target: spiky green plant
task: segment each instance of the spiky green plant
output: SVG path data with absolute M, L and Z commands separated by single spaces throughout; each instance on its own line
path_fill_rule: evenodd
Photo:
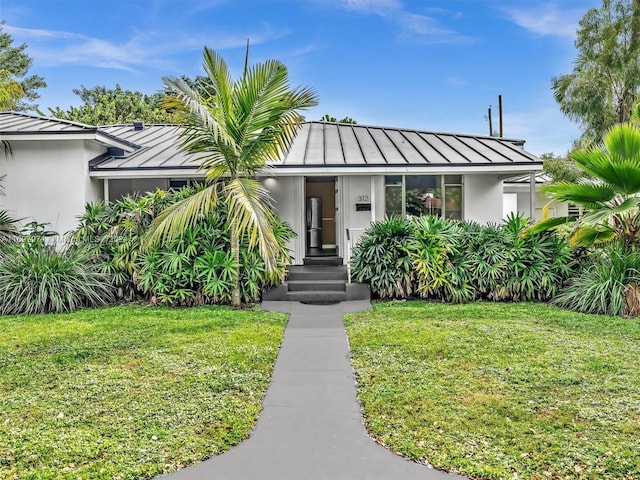
M 398 215 L 392 215 L 386 219 L 375 223 L 361 236 L 358 244 L 352 250 L 351 265 L 354 281 L 369 284 L 373 293 L 383 298 L 407 298 L 413 293 L 413 272 L 409 255 L 405 248 L 412 235 L 412 226 L 408 220 Z
M 113 301 L 114 297 L 109 277 L 102 272 L 92 253 L 84 248 L 73 248 L 57 251 L 51 246 L 41 243 L 33 243 L 23 242 L 0 250 L 0 314 L 49 313 L 69 312 L 84 307 L 105 305 Z
M 573 246 L 588 247 L 613 240 L 621 242 L 628 248 L 636 248 L 640 240 L 640 130 L 633 124 L 621 124 L 612 128 L 604 137 L 603 144 L 572 152 L 570 156 L 579 168 L 591 177 L 574 183 L 563 182 L 545 187 L 544 191 L 552 198 L 583 206 L 588 213 L 578 219 L 563 217 L 544 220 L 530 228 L 529 232 L 534 233 L 567 224 L 572 226 L 571 239 Z
M 611 315 L 623 315 L 628 314 L 637 316 L 640 312 L 638 303 L 640 299 L 639 291 L 640 281 L 640 252 L 625 248 L 619 244 L 611 244 L 592 252 L 583 264 L 581 270 L 571 278 L 568 284 L 553 301 L 560 306 L 583 313 L 589 313 Z

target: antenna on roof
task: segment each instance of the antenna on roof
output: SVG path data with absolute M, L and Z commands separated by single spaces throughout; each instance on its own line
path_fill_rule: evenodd
M 502 99 L 502 95 L 498 95 L 499 107 L 499 135 L 501 139 L 503 136 L 503 118 Z

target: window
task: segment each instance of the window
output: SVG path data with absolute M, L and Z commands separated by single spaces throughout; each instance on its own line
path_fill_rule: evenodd
M 188 186 L 193 187 L 204 182 L 202 179 L 169 179 L 169 188 L 176 190 L 178 190 Z
M 462 175 L 408 175 L 404 176 L 385 176 L 385 193 L 386 215 L 394 214 L 415 216 L 426 215 L 444 216 L 458 220 L 462 220 Z

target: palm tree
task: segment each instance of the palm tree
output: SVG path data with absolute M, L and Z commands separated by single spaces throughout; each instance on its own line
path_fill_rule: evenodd
M 290 89 L 286 65 L 271 59 L 248 68 L 248 45 L 243 75 L 234 81 L 223 58 L 212 49 L 205 47 L 203 64 L 207 79 L 199 89 L 194 89 L 181 78 L 167 77 L 162 79 L 177 103 L 189 113 L 182 137 L 182 147 L 185 152 L 196 155 L 206 176 L 207 187 L 164 211 L 154 220 L 149 232 L 148 242 L 153 243 L 174 237 L 211 211 L 222 197 L 228 207 L 231 236 L 231 249 L 239 266 L 240 238 L 244 235 L 248 236 L 250 248 L 257 246 L 269 272 L 276 270 L 280 248 L 274 234 L 274 216 L 269 195 L 256 178 L 258 173 L 266 168 L 268 162 L 277 159 L 286 151 L 304 118 L 298 111 L 318 104 L 316 94 L 309 88 Z M 232 304 L 240 305 L 239 276 L 236 276 Z
M 593 178 L 580 180 L 576 182 L 561 182 L 544 188 L 544 192 L 554 199 L 571 202 L 583 207 L 587 213 L 578 220 L 568 217 L 553 218 L 541 221 L 532 227 L 528 232 L 533 233 L 573 222 L 571 237 L 572 243 L 577 246 L 591 246 L 597 243 L 615 240 L 633 250 L 640 240 L 640 150 L 640 131 L 631 123 L 615 125 L 605 136 L 602 145 L 572 152 L 570 155 L 578 167 Z

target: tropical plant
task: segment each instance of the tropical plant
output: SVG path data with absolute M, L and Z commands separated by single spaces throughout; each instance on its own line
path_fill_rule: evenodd
M 446 218 L 431 216 L 416 217 L 410 220 L 395 216 L 374 224 L 366 231 L 353 251 L 351 263 L 355 280 L 370 284 L 373 293 L 383 298 L 408 298 L 414 293 L 424 298 L 432 298 L 454 303 L 468 302 L 477 298 L 495 301 L 546 301 L 555 296 L 570 275 L 573 266 L 572 253 L 565 238 L 552 232 L 544 232 L 524 237 L 522 233 L 530 224 L 522 215 L 511 215 L 503 225 L 481 225 L 471 222 L 461 222 Z
M 182 147 L 186 152 L 197 155 L 200 167 L 206 174 L 207 187 L 164 211 L 153 221 L 148 239 L 150 244 L 176 237 L 209 213 L 222 198 L 228 204 L 231 248 L 235 265 L 240 263 L 240 243 L 242 235 L 246 235 L 251 249 L 257 247 L 268 273 L 278 269 L 277 260 L 280 255 L 280 247 L 274 233 L 275 216 L 270 207 L 271 203 L 269 195 L 256 179 L 256 174 L 267 166 L 267 162 L 279 158 L 290 144 L 303 118 L 298 111 L 317 104 L 315 92 L 307 88 L 290 89 L 286 65 L 272 59 L 249 67 L 247 48 L 244 72 L 240 78 L 234 81 L 223 58 L 210 48 L 205 47 L 203 64 L 208 83 L 199 91 L 180 78 L 164 78 L 165 85 L 175 96 L 176 104 L 190 112 L 182 137 Z M 232 304 L 238 306 L 241 300 L 240 273 L 234 275 Z
M 22 242 L 12 244 L 0 250 L 0 314 L 45 313 L 69 312 L 80 308 L 105 305 L 114 299 L 110 278 L 101 271 L 100 263 L 89 249 L 74 246 L 59 251 L 46 240 L 52 236 L 45 225 L 34 222 L 27 226 Z
M 120 297 L 131 299 L 145 297 L 153 304 L 176 305 L 198 305 L 212 303 L 231 303 L 235 277 L 240 276 L 241 300 L 248 303 L 257 301 L 264 290 L 279 283 L 284 279 L 285 269 L 291 260 L 286 244 L 295 235 L 288 225 L 275 218 L 274 231 L 279 253 L 276 269 L 268 272 L 261 257 L 249 247 L 249 239 L 243 235 L 240 244 L 240 262 L 236 262 L 230 248 L 230 230 L 226 203 L 220 199 L 215 208 L 177 236 L 161 244 L 142 249 L 148 229 L 160 211 L 202 190 L 205 186 L 197 185 L 176 191 L 155 191 L 136 197 L 125 197 L 116 202 L 88 204 L 77 228 L 71 237 L 75 243 L 89 249 L 102 260 L 102 271 L 109 276 Z
M 587 313 L 611 315 L 640 315 L 640 252 L 629 250 L 622 245 L 613 243 L 591 252 L 583 264 L 583 268 L 572 277 L 567 286 L 553 301 L 560 306 L 580 312 Z
M 0 247 L 10 243 L 17 239 L 18 231 L 16 227 L 18 221 L 12 218 L 6 210 L 0 210 Z M 3 182 L 7 175 L 2 175 L 0 178 L 0 196 L 4 195 Z
M 443 217 L 431 216 L 419 216 L 412 220 L 413 235 L 406 247 L 411 259 L 417 285 L 417 292 L 423 297 L 434 297 L 448 301 L 461 302 L 470 300 L 475 297 L 475 290 L 470 284 L 468 277 L 464 272 L 466 267 L 465 256 L 462 249 L 464 231 L 457 221 Z M 464 264 L 461 269 L 457 264 Z
M 554 199 L 570 202 L 584 207 L 588 213 L 579 219 L 571 217 L 562 217 L 543 220 L 528 230 L 531 234 L 570 223 L 574 226 L 570 236 L 573 245 L 586 247 L 615 239 L 633 250 L 640 240 L 640 173 L 640 130 L 630 124 L 621 124 L 612 128 L 606 135 L 602 146 L 595 146 L 572 152 L 571 157 L 582 170 L 593 177 L 573 183 L 562 182 L 544 187 L 544 192 Z
M 364 233 L 352 251 L 351 265 L 354 281 L 369 284 L 373 292 L 382 298 L 408 298 L 413 292 L 413 274 L 411 260 L 405 246 L 410 240 L 412 233 L 412 226 L 407 218 L 396 215 L 390 215 L 387 219 L 374 223 Z

